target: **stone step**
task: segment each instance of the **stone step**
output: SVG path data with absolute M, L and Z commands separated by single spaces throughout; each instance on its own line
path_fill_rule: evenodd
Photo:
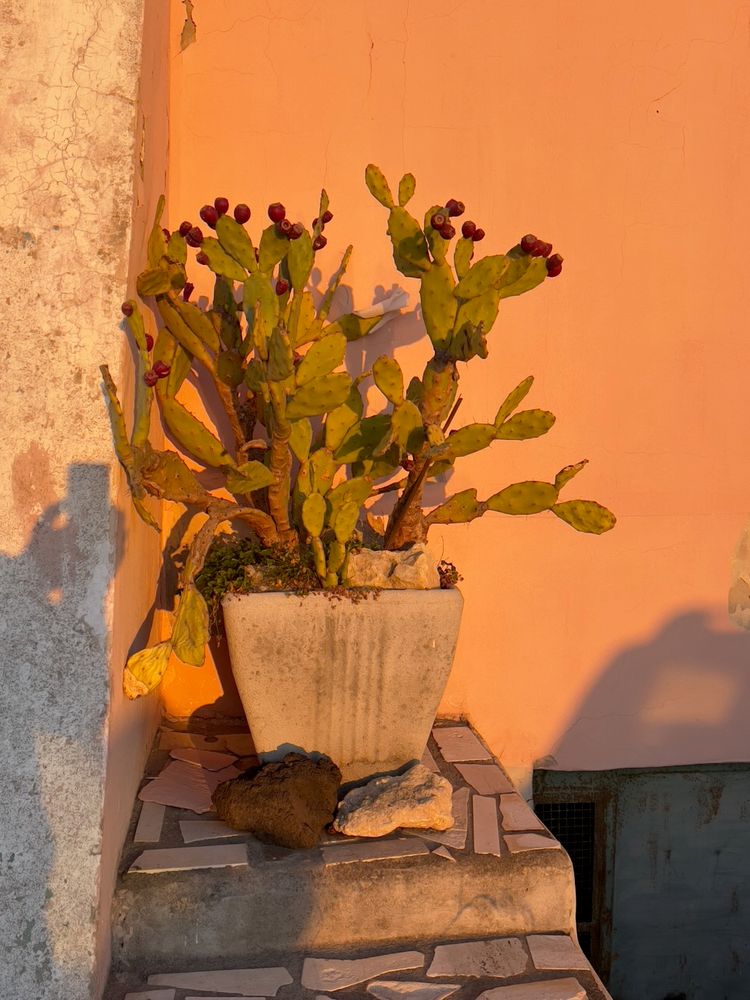
M 332 835 L 318 848 L 301 852 L 272 847 L 223 827 L 213 814 L 137 802 L 114 902 L 113 919 L 113 972 L 120 978 L 172 968 L 190 971 L 214 967 L 216 962 L 238 967 L 256 963 L 256 957 L 325 949 L 400 947 L 410 941 L 444 942 L 462 938 L 505 937 L 574 932 L 574 881 L 569 857 L 513 788 L 503 769 L 467 725 L 437 721 L 423 761 L 449 779 L 454 789 L 455 828 L 450 831 L 398 831 L 389 837 L 364 841 Z M 146 772 L 157 776 L 169 762 L 169 749 L 177 742 L 184 747 L 241 754 L 249 749 L 240 735 L 212 738 L 163 731 Z M 210 808 L 210 786 L 236 772 L 202 769 L 200 757 L 177 768 L 176 799 L 190 794 L 194 808 Z M 227 767 L 228 759 L 217 758 L 211 765 Z M 153 790 L 140 791 L 147 799 Z
M 247 997 L 275 997 L 279 1000 L 298 1000 L 303 996 L 315 1000 L 329 1000 L 331 994 L 344 1000 L 535 1000 L 612 1000 L 572 937 L 562 934 L 477 939 L 435 943 L 422 940 L 403 944 L 399 951 L 371 948 L 324 950 L 256 956 L 251 963 L 236 964 L 213 960 L 196 968 L 164 963 L 139 974 L 134 970 L 112 977 L 103 1000 L 214 1000 Z

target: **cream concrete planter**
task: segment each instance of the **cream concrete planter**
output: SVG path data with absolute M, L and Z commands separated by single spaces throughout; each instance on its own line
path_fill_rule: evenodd
M 464 601 L 459 590 L 381 591 L 377 597 L 356 602 L 316 593 L 302 596 L 279 593 L 227 595 L 222 602 L 233 672 L 257 750 L 268 760 L 296 747 L 308 752 L 323 752 L 339 765 L 345 782 L 397 769 L 422 756 L 452 665 Z

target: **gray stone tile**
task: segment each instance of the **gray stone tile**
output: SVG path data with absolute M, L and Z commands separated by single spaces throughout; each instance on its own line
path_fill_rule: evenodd
M 511 853 L 518 853 L 535 850 L 557 850 L 561 849 L 561 845 L 554 838 L 535 833 L 518 833 L 514 834 L 508 834 L 504 836 L 505 843 Z
M 238 994 L 244 997 L 275 997 L 279 989 L 294 982 L 285 968 L 274 967 L 208 971 L 185 973 L 171 973 L 152 975 L 148 977 L 148 985 L 164 985 L 186 990 L 210 991 L 227 994 Z
M 377 980 L 367 985 L 367 991 L 379 1000 L 443 1000 L 461 988 L 460 984 L 442 984 L 401 980 Z
M 431 851 L 431 854 L 445 859 L 455 863 L 457 861 L 453 856 L 448 848 L 444 846 L 441 846 Z
M 526 972 L 529 964 L 527 955 L 519 938 L 509 937 L 436 946 L 433 962 L 427 971 L 427 976 L 432 978 L 457 976 L 502 978 L 520 975 Z
M 161 838 L 165 809 L 165 805 L 154 802 L 143 802 L 134 836 L 134 843 L 158 843 Z
M 174 1000 L 176 991 L 172 988 L 167 990 L 155 990 L 151 991 L 130 993 L 126 994 L 124 1000 Z
M 586 1000 L 587 996 L 586 991 L 576 978 L 564 978 L 505 986 L 486 991 L 480 994 L 477 1000 Z
M 408 830 L 402 831 L 414 837 L 423 837 L 428 840 L 456 849 L 464 849 L 466 844 L 468 825 L 468 804 L 470 793 L 468 788 L 462 788 L 453 793 L 452 804 L 454 819 L 454 825 L 449 831 L 415 830 Z
M 473 849 L 475 854 L 492 854 L 497 856 L 501 855 L 497 800 L 493 797 L 473 795 L 472 800 L 473 826 Z
M 544 825 L 525 801 L 517 793 L 500 795 L 500 808 L 503 829 L 508 832 L 544 830 Z
M 438 727 L 433 730 L 433 735 L 444 759 L 449 762 L 487 760 L 491 760 L 492 756 L 468 726 L 459 726 L 455 727 Z
M 219 820 L 188 820 L 179 822 L 179 824 L 184 843 L 189 844 L 207 840 L 247 836 L 241 831 L 235 830 Z
M 352 960 L 329 958 L 308 958 L 304 960 L 301 983 L 303 987 L 310 990 L 324 990 L 330 992 L 341 990 L 377 977 L 385 973 L 423 968 L 425 960 L 423 955 L 415 950 Z
M 589 962 L 578 945 L 568 935 L 530 935 L 526 938 L 534 966 L 541 971 L 562 970 L 586 970 L 590 968 Z
M 244 844 L 218 845 L 147 850 L 141 853 L 129 868 L 130 873 L 153 873 L 199 869 L 243 866 L 248 864 L 246 845 Z
M 514 792 L 514 787 L 501 768 L 494 764 L 456 764 L 457 769 L 466 782 L 472 786 L 479 794 L 488 795 Z
M 176 760 L 180 760 L 211 771 L 219 771 L 236 763 L 237 757 L 233 754 L 211 750 L 190 748 L 174 748 L 170 750 L 170 756 Z
M 351 844 L 324 845 L 321 849 L 325 865 L 394 859 L 404 857 L 429 854 L 429 849 L 421 840 L 415 839 L 400 838 L 396 839 L 372 841 L 361 841 Z

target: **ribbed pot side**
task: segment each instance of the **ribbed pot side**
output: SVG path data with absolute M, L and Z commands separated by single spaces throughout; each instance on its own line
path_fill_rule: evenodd
M 302 596 L 285 593 L 226 595 L 222 604 L 233 672 L 257 751 L 269 760 L 290 749 L 324 753 L 339 765 L 345 783 L 374 774 L 393 771 L 422 756 L 454 658 L 463 603 L 459 590 L 388 590 L 356 600 L 315 593 Z

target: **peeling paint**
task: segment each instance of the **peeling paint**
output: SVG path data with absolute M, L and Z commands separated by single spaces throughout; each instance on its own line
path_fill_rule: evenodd
M 190 0 L 183 0 L 186 11 L 186 17 L 181 34 L 180 43 L 180 48 L 182 52 L 190 45 L 196 41 L 197 27 L 193 17 L 194 3 Z

